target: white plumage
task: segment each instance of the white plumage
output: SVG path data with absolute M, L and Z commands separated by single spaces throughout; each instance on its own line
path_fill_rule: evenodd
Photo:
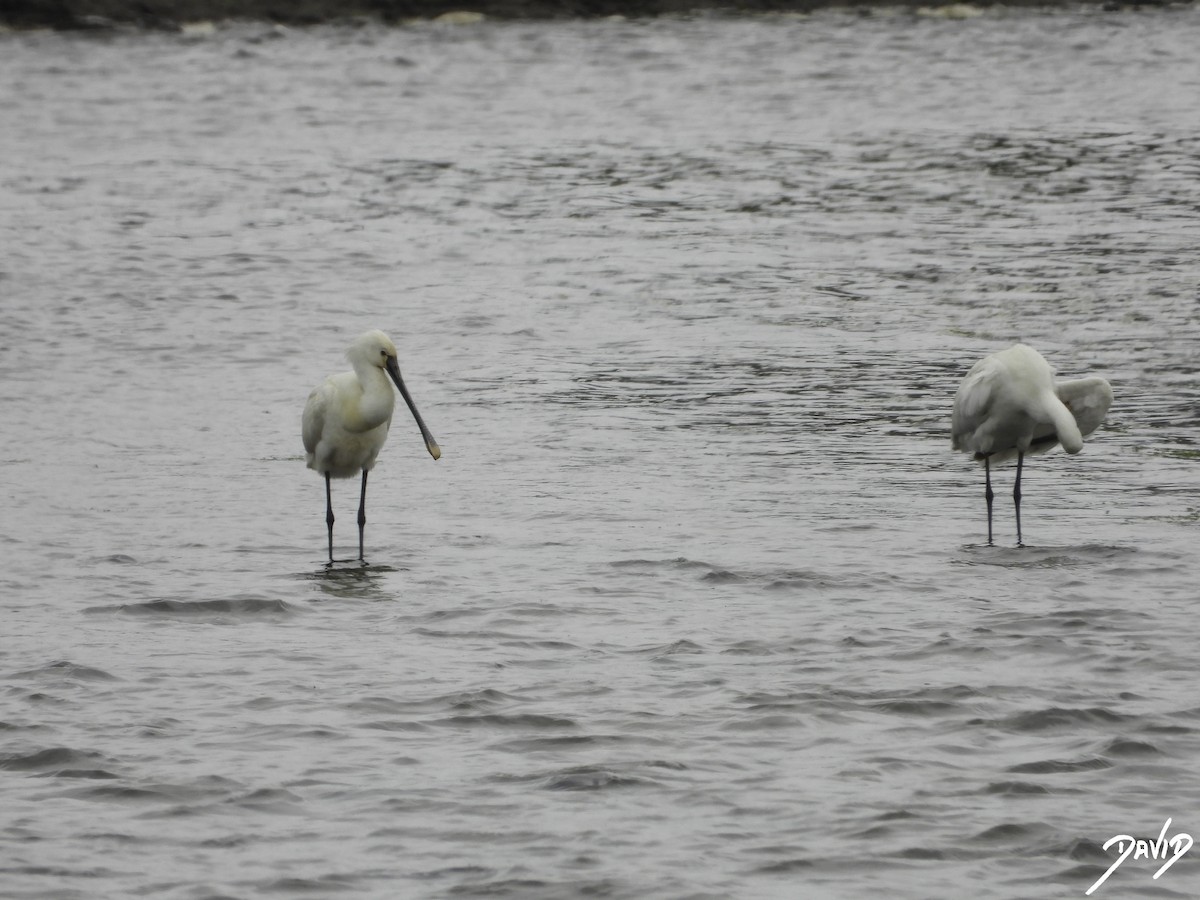
M 1114 397 L 1108 381 L 1098 376 L 1056 384 L 1052 367 L 1037 351 L 1021 343 L 976 362 L 961 384 L 956 394 L 952 418 L 952 448 L 966 452 L 985 465 L 988 514 L 988 543 L 992 544 L 992 490 L 990 482 L 990 465 L 1016 458 L 1018 462 L 1013 494 L 1019 547 L 1022 543 L 1020 519 L 1020 479 L 1025 454 L 1045 453 L 1060 444 L 1073 455 L 1083 448 L 1083 438 L 1101 425 Z
M 416 421 L 429 452 L 436 461 L 440 456 L 440 449 L 425 425 L 401 377 L 395 346 L 383 332 L 373 329 L 353 341 L 346 355 L 354 370 L 330 376 L 309 395 L 302 417 L 302 435 L 308 467 L 324 476 L 326 484 L 329 561 L 333 562 L 333 521 L 330 478 L 351 478 L 361 472 L 362 484 L 358 517 L 359 533 L 359 560 L 364 558 L 365 499 L 367 476 L 386 440 L 394 408 L 394 395 L 389 377 L 400 392 Z

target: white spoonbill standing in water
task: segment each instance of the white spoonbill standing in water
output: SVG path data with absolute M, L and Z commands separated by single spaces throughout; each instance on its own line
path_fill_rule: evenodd
M 1025 455 L 1048 452 L 1060 443 L 1070 455 L 1081 451 L 1084 439 L 1101 425 L 1114 397 L 1106 379 L 1094 377 L 1055 383 L 1054 370 L 1037 351 L 1022 343 L 979 360 L 967 374 L 956 394 L 952 418 L 952 448 L 970 453 L 985 466 L 985 495 L 988 513 L 988 545 L 992 545 L 992 505 L 994 495 L 990 480 L 990 466 L 1017 457 L 1017 468 L 1013 492 L 1018 546 L 1022 546 L 1020 511 L 1022 469 Z
M 417 423 L 428 451 L 436 461 L 440 456 L 440 449 L 424 423 L 402 379 L 393 342 L 380 330 L 372 330 L 357 338 L 345 353 L 354 370 L 330 376 L 309 395 L 302 417 L 302 435 L 308 467 L 324 476 L 326 488 L 329 565 L 333 565 L 333 523 L 330 478 L 352 478 L 361 471 L 361 491 L 357 522 L 359 531 L 359 560 L 364 561 L 365 500 L 368 474 L 386 440 L 394 408 L 394 394 L 388 378 L 395 384 Z

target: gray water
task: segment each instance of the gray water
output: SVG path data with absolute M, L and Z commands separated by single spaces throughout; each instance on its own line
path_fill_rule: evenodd
M 7 898 L 931 898 L 1080 898 L 1117 856 L 1109 837 L 1200 834 L 1197 578 L 1200 286 L 1200 9 L 1005 11 L 958 19 L 898 14 L 281 30 L 250 24 L 169 34 L 0 34 L 0 509 L 0 893 Z M 1011 466 L 997 473 L 996 547 L 987 547 L 982 471 L 948 446 L 951 397 L 972 362 L 1019 339 L 1033 344 L 1066 376 L 1105 374 L 1117 395 L 1107 423 L 1074 458 L 1057 451 L 1025 467 L 1022 549 L 1010 514 Z M 356 333 L 375 326 L 396 339 L 406 380 L 445 455 L 431 461 L 402 405 L 369 487 L 366 568 L 347 560 L 326 571 L 323 484 L 302 462 L 298 413 Z M 1093 897 L 1197 897 L 1200 848 L 1153 881 L 1159 861 L 1129 858 Z M 338 560 L 356 557 L 356 481 L 335 483 Z

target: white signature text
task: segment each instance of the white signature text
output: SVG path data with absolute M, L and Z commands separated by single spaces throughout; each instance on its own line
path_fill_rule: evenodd
M 1093 893 L 1132 855 L 1135 860 L 1142 858 L 1165 861 L 1152 877 L 1155 881 L 1194 845 L 1192 835 L 1180 832 L 1167 839 L 1166 835 L 1173 819 L 1168 817 L 1156 841 L 1149 841 L 1122 834 L 1114 836 L 1104 843 L 1103 848 L 1106 852 L 1112 845 L 1117 844 L 1119 855 L 1104 874 L 1085 892 L 1085 896 Z

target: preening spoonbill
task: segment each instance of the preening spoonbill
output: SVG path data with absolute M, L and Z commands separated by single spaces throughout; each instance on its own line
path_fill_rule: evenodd
M 1018 546 L 1022 546 L 1020 517 L 1021 475 L 1025 454 L 1045 453 L 1060 443 L 1069 454 L 1079 453 L 1084 439 L 1101 425 L 1114 397 L 1106 379 L 1094 377 L 1055 383 L 1054 370 L 1037 351 L 1021 343 L 977 361 L 957 390 L 952 417 L 952 448 L 970 453 L 985 466 L 985 495 L 988 512 L 988 544 L 992 545 L 992 504 L 994 496 L 990 480 L 990 465 L 1017 457 L 1017 472 L 1013 491 Z
M 330 478 L 352 478 L 361 471 L 361 495 L 357 521 L 359 530 L 359 561 L 364 560 L 365 499 L 368 474 L 386 440 L 394 408 L 394 395 L 388 376 L 394 382 L 416 421 L 429 452 L 436 461 L 440 456 L 440 449 L 424 423 L 401 377 L 394 343 L 381 331 L 373 330 L 363 334 L 352 343 L 346 355 L 354 370 L 330 376 L 309 395 L 302 417 L 302 434 L 307 466 L 324 476 L 326 486 L 329 565 L 333 564 L 333 523 Z

